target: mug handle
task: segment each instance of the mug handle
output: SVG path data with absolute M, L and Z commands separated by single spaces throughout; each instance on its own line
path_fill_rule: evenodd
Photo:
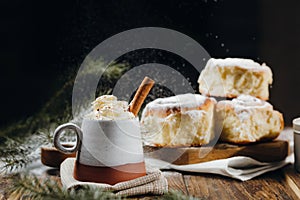
M 80 146 L 82 137 L 82 132 L 80 128 L 80 127 L 75 124 L 71 123 L 65 123 L 67 124 L 63 124 L 57 127 L 54 133 L 54 145 L 57 149 L 63 153 L 70 154 L 76 152 Z M 76 134 L 76 144 L 72 147 L 64 147 L 61 143 L 59 139 L 62 132 L 67 129 L 73 130 Z

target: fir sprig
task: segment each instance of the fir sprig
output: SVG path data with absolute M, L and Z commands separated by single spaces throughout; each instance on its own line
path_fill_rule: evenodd
M 111 192 L 110 192 L 90 187 L 86 187 L 78 189 L 67 190 L 60 185 L 56 180 L 48 178 L 48 179 L 43 178 L 39 178 L 35 176 L 25 175 L 18 175 L 13 178 L 13 183 L 8 189 L 8 194 L 10 198 L 15 199 L 25 199 L 58 200 L 62 199 L 67 200 L 88 199 L 86 200 L 101 199 L 122 199 Z
M 18 138 L 10 139 L 12 138 L 7 138 L 5 143 L 4 145 L 0 147 L 0 162 L 2 162 L 2 167 L 1 171 L 11 171 L 26 167 L 29 164 L 36 160 L 40 159 L 40 155 L 39 148 L 41 146 L 48 143 L 49 139 L 48 140 L 48 135 L 40 134 L 35 134 L 33 135 L 28 137 L 22 138 Z
M 60 199 L 69 200 L 85 199 L 83 200 L 106 199 L 126 199 L 126 197 L 117 196 L 112 192 L 108 191 L 104 191 L 98 188 L 90 187 L 86 186 L 79 189 L 75 189 L 67 190 L 60 185 L 57 180 L 49 178 L 39 178 L 35 176 L 29 175 L 21 175 L 19 174 L 12 177 L 12 185 L 7 188 L 6 195 L 13 199 L 35 199 L 56 200 Z M 197 198 L 188 196 L 179 191 L 171 190 L 173 191 L 168 192 L 162 196 L 152 196 L 151 199 L 176 200 L 200 200 Z

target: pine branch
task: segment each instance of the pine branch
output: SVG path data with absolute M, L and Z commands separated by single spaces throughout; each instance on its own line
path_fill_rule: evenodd
M 86 187 L 79 189 L 67 190 L 60 186 L 56 180 L 50 179 L 41 179 L 35 176 L 26 175 L 26 176 L 22 175 L 18 175 L 13 178 L 13 184 L 8 190 L 9 197 L 13 199 L 30 199 L 55 200 L 62 199 L 67 200 L 88 199 L 86 200 L 93 199 L 121 199 L 121 197 L 115 196 L 112 192 L 104 191 L 94 188 L 90 187 Z
M 32 135 L 26 137 L 10 138 L 6 138 L 4 145 L 0 146 L 0 165 L 2 161 L 3 166 L 1 171 L 10 172 L 14 170 L 18 170 L 27 166 L 31 163 L 39 159 L 40 159 L 40 148 L 43 146 L 52 146 L 53 140 L 54 131 L 57 125 L 52 124 L 49 129 L 44 129 Z M 66 142 L 71 142 L 75 139 L 71 133 L 67 134 L 64 134 L 61 139 Z
M 60 199 L 69 200 L 85 199 L 83 200 L 104 199 L 125 199 L 125 197 L 116 196 L 113 192 L 105 191 L 95 188 L 91 187 L 83 187 L 79 189 L 65 190 L 67 189 L 62 188 L 60 184 L 58 184 L 57 180 L 51 179 L 50 178 L 46 179 L 39 178 L 35 176 L 27 175 L 21 175 L 19 174 L 12 177 L 12 185 L 7 189 L 6 193 L 10 198 L 15 199 L 35 199 L 56 200 Z M 174 190 L 167 193 L 162 196 L 153 196 L 152 199 L 175 200 L 201 200 L 197 198 L 191 197 L 185 195 L 179 191 L 174 191 Z
M 5 143 L 4 145 L 0 147 L 0 160 L 3 164 L 3 167 L 1 171 L 11 171 L 26 167 L 28 164 L 34 161 L 39 159 L 40 157 L 39 147 L 46 143 L 47 143 L 45 135 L 37 134 L 36 134 L 29 137 L 23 138 L 7 138 Z

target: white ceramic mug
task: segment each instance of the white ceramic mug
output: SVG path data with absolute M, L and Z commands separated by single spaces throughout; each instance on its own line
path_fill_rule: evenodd
M 139 122 L 137 119 L 119 120 L 95 120 L 87 118 L 83 120 L 81 128 L 75 124 L 69 123 L 61 125 L 55 130 L 54 137 L 54 146 L 59 150 L 65 153 L 71 153 L 77 151 L 76 161 L 74 171 L 74 178 L 81 181 L 88 181 L 113 184 L 124 181 L 133 179 L 145 175 L 145 166 Z M 62 132 L 67 129 L 72 129 L 76 134 L 77 142 L 72 148 L 67 148 L 62 145 L 59 139 Z
M 295 168 L 299 173 L 300 171 L 300 118 L 297 118 L 293 120 L 293 124 L 294 134 L 293 133 L 294 139 L 294 154 L 295 160 L 294 164 Z

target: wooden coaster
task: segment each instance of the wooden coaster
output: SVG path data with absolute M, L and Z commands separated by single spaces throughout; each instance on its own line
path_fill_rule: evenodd
M 41 162 L 45 165 L 51 167 L 59 168 L 61 163 L 67 158 L 72 157 L 76 157 L 76 153 L 66 154 L 59 151 L 54 147 L 41 147 Z M 66 147 L 70 147 L 72 145 L 63 145 Z

